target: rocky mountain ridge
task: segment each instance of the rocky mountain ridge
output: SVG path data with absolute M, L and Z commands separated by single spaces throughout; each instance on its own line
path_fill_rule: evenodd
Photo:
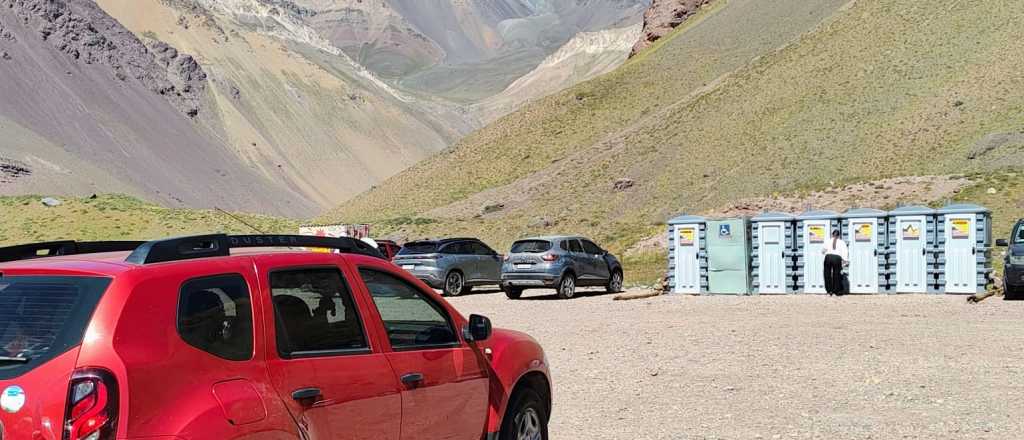
M 2 0 L 0 7 L 9 9 L 25 27 L 36 29 L 40 37 L 72 60 L 86 64 L 102 64 L 112 69 L 117 80 L 122 81 L 131 80 L 138 81 L 150 90 L 162 96 L 182 112 L 194 117 L 199 112 L 200 102 L 206 86 L 206 74 L 192 56 L 180 53 L 165 43 L 155 42 L 149 48 L 137 37 L 104 12 L 93 2 L 86 0 Z M 14 41 L 14 34 L 9 30 L 0 28 L 0 34 L 9 41 Z
M 636 42 L 630 55 L 632 56 L 651 46 L 654 42 L 664 37 L 681 24 L 688 18 L 697 13 L 700 8 L 713 0 L 653 0 L 652 4 L 644 14 L 643 23 L 643 38 Z

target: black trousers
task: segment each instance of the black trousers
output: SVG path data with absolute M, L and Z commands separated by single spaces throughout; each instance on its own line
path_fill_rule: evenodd
M 842 271 L 843 265 L 843 261 L 841 257 L 833 254 L 825 255 L 824 266 L 824 277 L 825 287 L 828 294 L 832 294 L 839 295 L 844 294 L 843 277 Z

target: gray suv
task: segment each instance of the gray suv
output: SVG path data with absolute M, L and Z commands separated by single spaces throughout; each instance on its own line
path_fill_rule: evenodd
M 1004 275 L 1004 285 L 1005 293 L 1004 299 L 1011 300 L 1017 300 L 1024 299 L 1024 219 L 1020 219 L 1013 228 L 1010 240 L 1001 239 L 997 241 L 997 245 L 1003 247 L 1008 247 L 1005 258 Z
M 523 239 L 514 243 L 502 267 L 501 280 L 502 288 L 510 299 L 519 299 L 524 290 L 530 288 L 554 288 L 560 298 L 566 299 L 575 296 L 576 287 L 593 286 L 604 286 L 608 292 L 620 292 L 623 284 L 623 269 L 618 259 L 588 239 L 575 236 L 552 236 Z
M 453 238 L 449 239 L 409 242 L 401 249 L 392 261 L 433 288 L 442 290 L 445 296 L 456 296 L 467 293 L 475 286 L 500 284 L 501 256 L 481 241 L 473 238 Z

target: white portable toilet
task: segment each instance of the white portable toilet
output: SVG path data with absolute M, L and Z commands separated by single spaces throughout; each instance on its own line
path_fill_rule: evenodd
M 753 293 L 758 294 L 785 294 L 794 292 L 794 264 L 793 255 L 795 231 L 795 216 L 783 213 L 767 212 L 751 218 L 753 244 L 752 263 Z
M 706 243 L 706 225 L 707 221 L 704 217 L 684 215 L 673 219 L 668 222 L 669 228 L 669 287 L 671 292 L 682 294 L 699 294 L 707 292 L 708 281 Z
M 937 246 L 940 254 L 937 262 L 939 277 L 936 284 L 941 291 L 951 294 L 973 294 L 982 292 L 986 289 L 992 271 L 991 262 L 992 235 L 991 228 L 991 212 L 986 208 L 972 204 L 953 204 L 937 210 Z
M 824 247 L 833 230 L 841 229 L 838 213 L 831 211 L 809 211 L 797 217 L 798 275 L 797 288 L 800 292 L 812 294 L 821 294 L 826 293 L 824 278 Z
M 843 214 L 843 222 L 844 240 L 848 243 L 849 259 L 848 275 L 851 294 L 877 294 L 888 290 L 888 285 L 886 277 L 887 218 L 887 212 L 874 209 L 851 209 Z
M 935 222 L 935 210 L 924 206 L 904 206 L 889 212 L 889 236 L 890 248 L 895 251 L 892 255 L 895 261 L 892 272 L 892 290 L 897 293 L 927 293 L 934 290 L 934 276 Z

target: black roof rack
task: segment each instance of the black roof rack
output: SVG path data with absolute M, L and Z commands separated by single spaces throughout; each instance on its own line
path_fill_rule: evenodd
M 99 253 L 132 251 L 125 261 L 137 264 L 145 264 L 222 256 L 228 256 L 232 248 L 294 247 L 335 249 L 343 253 L 359 254 L 380 258 L 385 258 L 378 250 L 358 239 L 289 235 L 237 235 L 214 234 L 210 235 L 191 236 L 151 241 L 98 241 L 92 242 L 58 241 L 20 245 L 0 248 L 0 262 L 7 262 L 66 255 L 77 255 Z
M 67 240 L 18 245 L 0 248 L 0 262 L 8 262 L 66 255 L 73 255 L 114 252 L 132 251 L 146 242 L 140 241 L 105 241 L 79 242 Z
M 230 249 L 235 248 L 294 247 L 334 249 L 343 253 L 360 254 L 384 259 L 383 255 L 376 249 L 361 240 L 346 237 L 340 238 L 293 235 L 237 235 L 216 234 L 212 235 L 192 236 L 146 242 L 135 249 L 126 261 L 137 264 L 146 264 L 230 255 Z

